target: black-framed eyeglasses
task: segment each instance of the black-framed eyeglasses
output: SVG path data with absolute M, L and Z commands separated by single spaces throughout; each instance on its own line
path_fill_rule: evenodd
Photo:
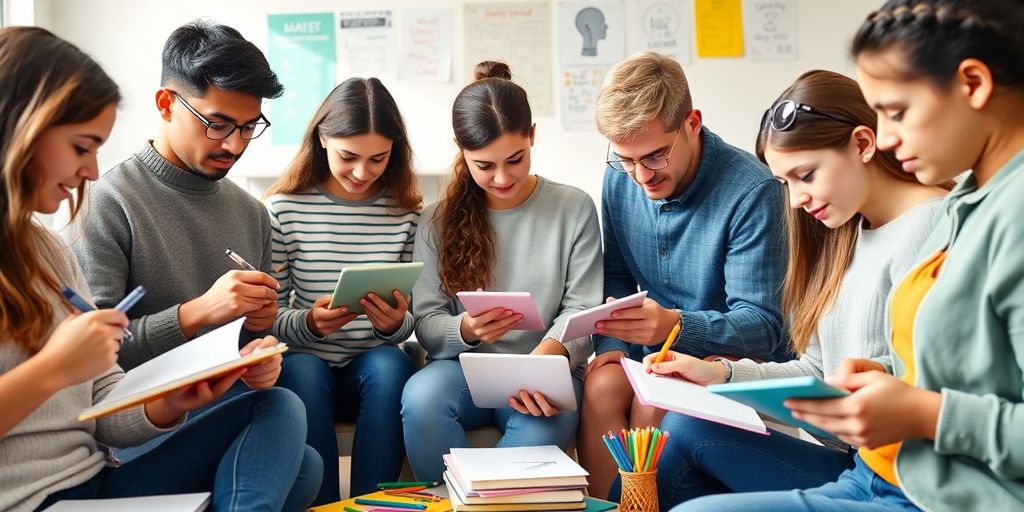
M 631 174 L 635 172 L 637 162 L 649 170 L 654 171 L 666 168 L 670 157 L 678 139 L 682 126 L 676 131 L 676 135 L 668 151 L 663 155 L 654 155 L 646 156 L 637 161 L 622 159 L 610 159 L 605 162 L 617 171 Z M 611 156 L 610 141 L 606 150 L 606 155 Z
M 251 140 L 261 136 L 271 124 L 269 120 L 261 113 L 260 117 L 257 121 L 243 125 L 227 122 L 212 122 L 206 118 L 201 114 L 183 98 L 180 94 L 172 90 L 170 92 L 179 100 L 184 107 L 188 110 L 202 123 L 206 126 L 206 138 L 213 140 L 220 140 L 227 139 L 238 129 L 242 140 Z
M 787 99 L 780 102 L 767 110 L 762 121 L 762 127 L 766 120 L 770 120 L 770 128 L 777 131 L 785 131 L 791 129 L 795 124 L 798 113 L 803 112 L 809 114 L 827 118 L 845 124 L 858 125 L 859 123 L 841 115 L 831 113 L 814 108 L 809 105 L 798 102 L 794 100 Z

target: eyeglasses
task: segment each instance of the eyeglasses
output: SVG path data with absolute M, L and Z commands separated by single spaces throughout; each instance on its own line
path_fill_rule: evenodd
M 637 162 L 649 170 L 654 171 L 666 168 L 682 127 L 676 133 L 672 144 L 666 154 L 662 156 L 656 155 L 646 156 L 637 161 L 621 159 L 610 159 L 605 162 L 617 171 L 630 174 L 634 173 L 636 168 Z M 606 151 L 606 155 L 611 155 L 610 140 Z
M 181 96 L 177 92 L 172 90 L 172 94 L 181 102 L 183 106 L 193 114 L 196 118 L 206 126 L 206 138 L 213 140 L 220 140 L 227 139 L 238 129 L 242 140 L 251 140 L 260 136 L 271 124 L 267 118 L 261 113 L 258 121 L 241 125 L 228 122 L 212 122 L 204 117 Z
M 812 115 L 828 118 L 844 124 L 858 125 L 859 123 L 841 115 L 831 113 L 816 109 L 808 105 L 788 99 L 780 102 L 766 111 L 762 120 L 762 127 L 769 119 L 771 129 L 778 131 L 785 131 L 791 129 L 795 123 L 798 113 L 802 111 Z

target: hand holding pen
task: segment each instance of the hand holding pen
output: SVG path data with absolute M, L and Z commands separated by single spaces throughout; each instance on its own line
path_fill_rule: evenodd
M 145 294 L 146 290 L 144 286 L 139 285 L 122 299 L 113 309 L 118 312 L 125 313 L 133 307 Z M 73 290 L 65 286 L 61 291 L 70 304 L 83 313 L 86 313 L 97 309 Z M 121 342 L 130 342 L 134 340 L 133 334 L 126 327 L 123 331 L 124 335 Z
M 244 324 L 245 328 L 250 331 L 257 332 L 266 330 L 271 328 L 279 310 L 276 301 L 276 294 L 278 287 L 277 282 L 267 274 L 262 273 L 269 281 L 273 282 L 273 286 L 268 286 L 273 293 L 273 300 L 261 307 L 244 313 L 246 320 Z M 248 272 L 260 272 L 257 268 L 249 263 L 238 254 L 230 249 L 226 249 L 225 253 L 241 270 Z

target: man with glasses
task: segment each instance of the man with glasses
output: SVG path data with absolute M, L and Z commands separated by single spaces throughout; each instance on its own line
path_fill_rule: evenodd
M 580 461 L 589 470 L 590 495 L 606 497 L 615 478 L 615 468 L 600 437 L 610 430 L 658 425 L 664 412 L 638 404 L 619 361 L 623 356 L 638 359 L 658 350 L 678 324 L 682 329 L 669 341 L 673 350 L 702 358 L 749 357 L 765 360 L 788 360 L 785 330 L 780 309 L 780 294 L 786 262 L 782 190 L 769 172 L 753 155 L 729 145 L 703 125 L 701 112 L 694 109 L 683 70 L 677 61 L 646 51 L 620 62 L 610 71 L 598 96 L 597 128 L 609 141 L 602 196 L 602 216 L 606 297 L 621 297 L 646 289 L 649 296 L 642 307 L 618 311 L 614 320 L 599 322 L 595 342 L 596 356 L 586 370 L 579 440 Z
M 278 97 L 284 90 L 261 51 L 232 27 L 197 21 L 176 29 L 163 47 L 161 86 L 155 93 L 155 106 L 162 120 L 156 138 L 105 174 L 93 188 L 87 214 L 65 234 L 78 258 L 99 308 L 111 307 L 139 284 L 149 291 L 129 313 L 135 340 L 123 344 L 118 362 L 128 370 L 238 317 L 246 317 L 240 344 L 265 334 L 277 316 L 276 283 L 267 273 L 271 264 L 270 218 L 263 204 L 225 177 L 253 139 L 262 135 L 270 123 L 262 112 L 262 99 Z M 224 253 L 230 248 L 260 271 L 245 271 Z

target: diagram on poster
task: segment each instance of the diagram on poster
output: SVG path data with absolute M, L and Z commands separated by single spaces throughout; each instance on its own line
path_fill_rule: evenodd
M 591 66 L 601 64 L 610 65 L 625 58 L 625 44 L 624 7 L 620 1 L 603 0 L 588 2 L 564 2 L 559 4 L 558 27 L 560 66 Z
M 757 61 L 797 60 L 797 0 L 745 0 L 743 7 L 743 22 L 745 29 L 747 52 L 751 59 Z
M 692 28 L 690 3 L 684 0 L 640 0 L 637 4 L 637 24 L 633 30 L 632 47 L 634 51 L 648 50 L 673 56 L 681 65 L 689 65 L 692 61 Z
M 368 11 L 347 11 L 338 13 L 337 47 L 338 63 L 338 83 L 352 77 L 379 77 L 394 76 L 393 17 L 391 10 L 370 10 Z

